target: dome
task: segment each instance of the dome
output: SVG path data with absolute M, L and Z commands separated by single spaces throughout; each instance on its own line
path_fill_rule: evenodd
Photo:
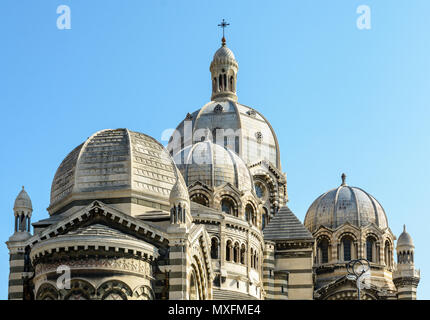
M 388 228 L 388 221 L 384 210 L 378 201 L 371 195 L 359 188 L 348 186 L 343 181 L 342 185 L 319 196 L 311 205 L 307 212 L 304 223 L 307 228 L 312 232 L 316 231 L 321 225 L 329 228 L 334 229 L 347 222 L 358 227 L 365 226 L 372 223 L 381 229 Z
M 403 246 L 414 247 L 413 241 L 412 238 L 408 232 L 406 232 L 406 226 L 404 225 L 403 231 L 399 237 L 397 242 L 397 246 Z
M 58 168 L 52 183 L 49 210 L 51 214 L 73 201 L 80 203 L 91 200 L 99 200 L 108 199 L 110 204 L 119 203 L 131 203 L 158 210 L 169 210 L 169 199 L 170 193 L 177 180 L 177 169 L 171 157 L 162 145 L 151 137 L 141 133 L 131 131 L 127 129 L 108 129 L 99 131 L 90 137 L 82 144 L 75 148 L 62 162 Z
M 216 60 L 223 61 L 224 59 L 235 60 L 235 57 L 233 52 L 226 46 L 222 46 L 216 51 L 213 57 L 214 62 Z
M 173 187 L 169 197 L 169 200 L 170 204 L 174 204 L 179 201 L 183 200 L 184 201 L 189 201 L 189 195 L 186 184 L 185 183 L 183 179 L 181 174 L 179 172 L 177 181 Z
M 248 168 L 241 158 L 232 151 L 213 143 L 208 138 L 206 140 L 187 147 L 177 153 L 174 157 L 174 161 L 181 172 L 188 187 L 198 181 L 212 188 L 219 187 L 227 183 L 229 183 L 241 191 L 251 191 L 253 188 L 252 178 Z
M 25 190 L 23 186 L 14 203 L 14 210 L 26 209 L 33 210 L 31 200 L 29 196 Z
M 248 165 L 254 164 L 262 160 L 270 161 L 277 169 L 281 170 L 279 144 L 274 130 L 269 122 L 261 113 L 250 107 L 231 100 L 225 100 L 223 101 L 212 101 L 206 104 L 200 109 L 188 115 L 178 126 L 171 138 L 167 147 L 171 154 L 175 154 L 181 150 L 185 146 L 190 145 L 194 142 L 199 142 L 209 129 L 211 133 L 212 140 L 225 146 L 231 146 L 244 161 Z M 221 138 L 218 142 L 219 137 L 213 137 L 217 129 L 222 129 L 224 136 L 228 136 L 226 140 Z

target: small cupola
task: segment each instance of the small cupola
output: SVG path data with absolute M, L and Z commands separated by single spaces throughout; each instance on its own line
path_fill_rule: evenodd
M 224 28 L 229 25 L 223 19 L 222 23 L 218 25 L 223 28 L 222 46 L 215 52 L 210 68 L 212 83 L 212 94 L 211 99 L 212 101 L 222 99 L 229 99 L 237 101 L 236 89 L 238 66 L 238 64 L 232 51 L 227 47 L 224 32 Z

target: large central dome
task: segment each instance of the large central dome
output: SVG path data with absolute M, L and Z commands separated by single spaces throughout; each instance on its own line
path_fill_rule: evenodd
M 169 194 L 177 180 L 178 171 L 171 157 L 162 145 L 151 137 L 141 133 L 131 131 L 127 129 L 108 129 L 97 132 L 76 148 L 63 160 L 56 173 L 51 188 L 51 203 L 48 209 L 51 214 L 67 211 L 71 207 L 83 205 L 94 199 L 105 199 L 109 203 L 120 206 L 126 212 L 139 214 L 152 210 L 169 210 Z

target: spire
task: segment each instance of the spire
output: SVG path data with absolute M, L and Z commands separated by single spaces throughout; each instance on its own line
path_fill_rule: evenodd
M 342 181 L 341 186 L 346 186 L 346 174 L 344 173 L 342 173 L 341 177 Z
M 406 225 L 404 223 L 403 228 L 403 232 L 406 233 Z

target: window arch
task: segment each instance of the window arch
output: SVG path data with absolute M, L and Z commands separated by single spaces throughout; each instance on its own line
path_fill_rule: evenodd
M 207 207 L 209 207 L 209 199 L 204 194 L 200 193 L 196 193 L 190 196 L 190 200 L 195 203 L 197 203 Z
M 317 250 L 317 255 L 318 263 L 328 263 L 329 261 L 329 242 L 327 238 L 323 238 L 318 241 Z
M 234 84 L 234 77 L 232 76 L 230 76 L 230 91 L 234 92 L 235 91 Z
M 265 228 L 269 221 L 268 211 L 266 207 L 263 207 L 262 220 L 262 231 Z
M 239 244 L 237 241 L 234 245 L 234 262 L 239 263 L 240 261 L 240 249 Z
M 242 264 L 246 264 L 246 248 L 244 244 L 241 245 L 240 256 L 240 263 Z
M 226 244 L 226 261 L 231 261 L 232 259 L 232 241 L 230 240 L 228 240 Z
M 366 259 L 370 262 L 377 262 L 376 241 L 374 237 L 370 236 L 369 235 L 366 239 Z
M 385 263 L 387 267 L 392 267 L 392 251 L 390 242 L 388 240 L 385 242 L 384 251 L 384 257 Z
M 219 241 L 217 237 L 213 237 L 211 240 L 211 258 L 214 259 L 218 259 L 219 257 Z
M 232 199 L 228 197 L 224 197 L 221 201 L 221 210 L 226 214 L 237 216 L 236 212 L 237 212 L 235 203 Z
M 248 203 L 245 208 L 245 219 L 254 225 L 256 225 L 256 215 L 254 209 L 252 205 Z
M 341 239 L 341 256 L 343 259 L 343 261 L 349 261 L 353 259 L 355 257 L 354 252 L 354 240 L 351 236 L 347 235 Z
M 251 260 L 250 258 L 251 262 L 250 260 L 251 268 L 255 267 L 254 266 L 254 258 L 253 260 L 254 254 L 254 250 L 255 249 L 251 248 L 250 252 L 250 256 Z

